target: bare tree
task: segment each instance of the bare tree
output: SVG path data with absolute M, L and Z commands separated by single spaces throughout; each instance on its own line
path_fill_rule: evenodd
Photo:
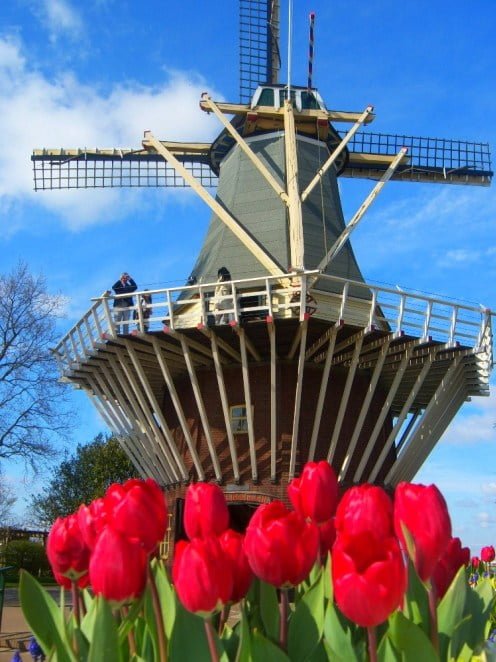
M 64 437 L 70 427 L 70 412 L 67 406 L 67 391 L 58 380 L 57 367 L 51 351 L 57 340 L 57 320 L 61 315 L 63 301 L 61 296 L 49 295 L 44 277 L 31 275 L 26 264 L 20 262 L 8 275 L 0 275 L 0 458 L 21 457 L 33 465 L 40 459 L 46 459 L 54 454 L 54 442 L 57 437 Z
M 6 482 L 1 473 L 0 474 L 0 527 L 4 527 L 12 523 L 12 508 L 17 500 L 11 487 Z

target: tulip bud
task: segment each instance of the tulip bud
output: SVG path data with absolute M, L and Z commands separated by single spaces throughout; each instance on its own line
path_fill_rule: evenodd
M 272 503 L 260 505 L 252 517 L 245 534 L 244 549 L 251 567 L 255 574 L 264 581 L 278 587 L 285 587 L 294 586 L 302 582 L 307 576 L 316 560 L 319 549 L 319 535 L 317 527 L 313 522 L 308 522 L 298 513 L 294 511 L 289 511 L 281 501 L 273 501 Z
M 320 556 L 322 561 L 325 562 L 328 554 L 331 550 L 336 538 L 335 522 L 335 518 L 332 518 L 326 522 L 317 525 L 319 534 L 320 544 Z
M 335 520 L 335 528 L 338 535 L 345 532 L 352 536 L 364 532 L 369 532 L 380 538 L 386 538 L 394 535 L 393 526 L 393 507 L 391 499 L 382 488 L 368 484 L 364 484 L 350 488 L 346 491 L 338 505 Z
M 480 558 L 475 556 L 471 558 L 471 564 L 474 569 L 477 569 L 479 566 L 480 562 Z
M 107 523 L 115 530 L 129 538 L 139 540 L 147 552 L 153 552 L 159 543 L 164 537 L 167 526 L 167 509 L 164 496 L 161 489 L 153 479 L 148 478 L 147 480 L 130 479 L 123 484 L 113 484 L 107 491 L 104 498 L 106 511 Z
M 413 560 L 421 581 L 426 581 L 430 578 L 439 559 L 446 548 L 451 538 L 451 522 L 446 503 L 441 493 L 435 485 L 426 486 L 407 483 L 400 483 L 396 488 L 394 500 L 394 525 L 396 534 L 407 551 L 407 544 L 403 531 L 404 526 L 412 537 L 415 548 Z
M 203 538 L 195 538 L 191 541 L 181 541 L 176 544 L 173 567 L 173 581 L 178 596 L 181 602 L 186 609 L 203 617 L 208 617 L 221 609 L 231 598 L 233 583 L 231 565 L 217 538 L 211 536 Z
M 85 543 L 89 549 L 93 549 L 99 535 L 102 531 L 106 524 L 106 511 L 104 499 L 100 498 L 90 503 L 89 506 L 82 504 L 76 513 L 79 527 Z
M 54 574 L 62 575 L 72 580 L 76 580 L 87 573 L 90 553 L 83 540 L 76 515 L 71 515 L 65 518 L 57 518 L 54 523 L 48 536 L 46 549 L 48 559 L 51 565 Z
M 244 539 L 243 535 L 231 529 L 227 529 L 219 538 L 219 542 L 231 565 L 233 584 L 231 595 L 229 601 L 233 603 L 239 602 L 245 596 L 249 589 L 253 579 L 253 573 L 243 548 Z
M 89 571 L 91 585 L 95 594 L 115 603 L 122 604 L 140 596 L 144 589 L 146 581 L 147 559 L 147 554 L 141 543 L 137 540 L 130 539 L 107 526 L 100 535 L 91 556 Z
M 443 597 L 461 566 L 468 565 L 470 558 L 470 550 L 466 547 L 462 548 L 460 539 L 456 537 L 450 540 L 444 552 L 441 556 L 434 569 L 432 577 L 432 581 L 436 589 L 436 594 L 439 599 Z
M 384 622 L 393 611 L 400 607 L 407 587 L 407 573 L 398 541 L 394 536 L 380 538 L 367 531 L 352 535 L 345 532 L 339 534 L 332 551 L 332 573 L 334 597 L 339 608 L 345 616 L 362 627 L 372 627 Z
M 305 517 L 319 524 L 330 519 L 335 513 L 338 500 L 338 484 L 336 476 L 330 464 L 324 460 L 319 462 L 309 462 L 305 465 L 300 478 L 294 478 L 288 486 L 288 496 L 295 510 Z
M 495 550 L 493 546 L 486 546 L 481 549 L 480 557 L 483 562 L 487 563 L 491 563 L 495 558 Z
M 196 483 L 189 486 L 185 496 L 184 519 L 184 527 L 187 535 L 190 540 L 197 537 L 217 536 L 224 532 L 229 526 L 229 514 L 224 494 L 218 485 L 211 483 Z

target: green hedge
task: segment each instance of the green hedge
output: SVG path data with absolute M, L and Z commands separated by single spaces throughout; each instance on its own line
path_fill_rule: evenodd
M 15 570 L 10 571 L 7 575 L 7 580 L 16 580 L 20 569 L 26 570 L 36 577 L 51 577 L 51 572 L 45 549 L 43 544 L 23 539 L 9 541 L 3 549 L 2 560 L 5 566 L 14 566 Z

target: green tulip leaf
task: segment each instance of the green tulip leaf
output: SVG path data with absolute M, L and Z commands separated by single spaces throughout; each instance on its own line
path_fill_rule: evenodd
M 408 619 L 416 624 L 421 626 L 425 633 L 429 636 L 430 626 L 429 601 L 428 593 L 425 586 L 419 577 L 412 561 L 409 558 L 408 569 L 408 589 L 405 598 L 403 613 Z
M 276 589 L 271 585 L 265 582 L 260 581 L 259 601 L 261 618 L 265 631 L 265 635 L 274 642 L 277 642 L 279 638 L 280 619 L 279 606 Z
M 122 662 L 122 657 L 120 651 L 118 639 L 117 625 L 112 613 L 111 607 L 105 599 L 98 597 L 97 602 L 95 623 L 90 647 L 87 662 L 101 662 L 103 659 L 106 662 Z
M 224 649 L 226 652 L 228 659 L 236 659 L 236 655 L 240 644 L 239 629 L 234 629 L 227 625 L 225 625 L 221 635 L 221 639 Z
M 177 597 L 164 567 L 162 563 L 157 562 L 152 564 L 152 571 L 154 576 L 157 589 L 162 610 L 162 615 L 167 639 L 170 639 L 175 619 L 177 604 Z
M 176 616 L 170 639 L 169 648 L 169 662 L 185 662 L 185 660 L 190 660 L 196 662 L 210 662 L 210 657 L 205 630 L 204 621 L 201 617 L 187 611 L 178 601 L 177 605 Z M 218 650 L 222 650 L 220 640 L 217 640 Z
M 289 625 L 288 636 L 288 650 L 291 660 L 297 662 L 302 661 L 307 659 L 318 644 L 323 634 L 324 622 L 324 585 L 322 573 L 319 573 L 315 583 L 304 595 L 298 603 Z
M 239 644 L 237 656 L 233 657 L 237 662 L 251 662 L 252 659 L 251 654 L 251 644 L 249 624 L 245 606 L 244 603 L 241 607 L 241 616 L 238 629 L 239 639 Z
M 81 622 L 81 630 L 89 642 L 92 639 L 97 610 L 97 601 L 98 600 L 94 599 L 89 603 L 85 601 L 85 604 L 88 605 L 86 613 Z
M 357 654 L 356 646 L 354 646 L 352 625 L 345 618 L 337 609 L 331 601 L 326 610 L 324 621 L 324 643 L 326 650 L 331 652 L 330 659 L 337 662 L 353 662 L 361 659 Z
M 448 650 L 449 659 L 455 660 L 458 662 L 468 662 L 472 659 L 474 646 L 471 646 L 470 641 L 473 640 L 473 636 L 472 632 L 473 622 L 471 615 L 467 615 L 457 625 L 450 639 Z M 484 638 L 480 640 L 481 647 L 484 642 Z
M 398 611 L 390 616 L 387 635 L 391 640 L 396 650 L 401 651 L 401 658 L 402 662 L 418 662 L 420 659 L 423 662 L 438 662 L 439 659 L 433 645 L 420 626 L 407 619 L 402 612 Z
M 38 642 L 48 658 L 52 651 L 56 651 L 57 662 L 72 662 L 76 659 L 68 640 L 62 611 L 53 599 L 28 572 L 21 570 L 19 586 L 19 593 L 23 614 Z
M 158 630 L 152 595 L 149 585 L 147 587 L 143 597 L 143 609 L 146 626 L 145 631 L 145 637 L 147 653 L 153 660 L 159 659 L 158 648 Z
M 447 591 L 437 607 L 437 612 L 440 652 L 441 659 L 446 659 L 451 638 L 455 629 L 462 619 L 464 615 L 464 608 L 468 590 L 466 578 L 465 568 L 461 567 Z
M 402 658 L 401 654 L 394 646 L 391 640 L 388 636 L 384 636 L 381 641 L 377 649 L 377 662 L 401 662 Z
M 484 580 L 478 584 L 476 588 L 467 587 L 464 608 L 464 617 L 457 625 L 454 631 L 451 639 L 450 650 L 452 656 L 456 659 L 467 654 L 462 651 L 467 648 L 471 650 L 477 650 L 481 649 L 487 637 L 491 614 L 494 604 L 496 598 L 489 580 Z
M 324 584 L 325 598 L 330 601 L 333 601 L 333 593 L 332 570 L 332 560 L 330 552 L 327 555 L 325 564 L 323 567 L 323 578 Z
M 328 662 L 329 656 L 322 639 L 317 646 L 312 652 L 311 655 L 307 658 L 307 662 Z
M 121 610 L 122 619 L 118 629 L 119 643 L 122 644 L 128 636 L 128 634 L 135 625 L 136 619 L 143 609 L 143 598 L 133 600 L 131 607 L 127 609 L 123 608 Z
M 288 662 L 294 658 L 289 658 L 281 649 L 281 648 L 268 639 L 263 636 L 259 631 L 255 630 L 252 635 L 251 640 L 251 660 L 254 662 Z

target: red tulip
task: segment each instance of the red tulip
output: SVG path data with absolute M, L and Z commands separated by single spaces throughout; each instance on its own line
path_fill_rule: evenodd
M 194 613 L 206 617 L 220 610 L 231 598 L 233 583 L 231 565 L 217 538 L 212 536 L 203 538 L 195 538 L 191 541 L 181 541 L 176 544 L 173 568 L 173 580 L 178 597 L 185 608 Z
M 471 564 L 474 569 L 478 568 L 480 563 L 480 558 L 475 556 L 471 558 Z
M 305 466 L 300 478 L 294 478 L 288 486 L 288 496 L 295 510 L 305 517 L 319 524 L 330 519 L 335 513 L 338 500 L 338 484 L 336 476 L 330 464 L 324 460 L 319 462 L 308 462 Z
M 88 572 L 88 568 L 90 551 L 84 543 L 78 523 L 76 515 L 71 515 L 65 518 L 57 518 L 52 527 L 48 536 L 46 549 L 48 558 L 54 573 L 65 576 L 72 580 L 76 580 Z
M 350 535 L 345 532 L 339 534 L 332 551 L 332 574 L 335 600 L 339 608 L 346 617 L 363 627 L 372 627 L 384 622 L 393 611 L 400 607 L 407 587 L 407 573 L 398 541 L 394 536 L 380 538 L 369 532 L 362 532 L 356 535 Z
M 338 535 L 345 532 L 352 536 L 364 532 L 370 532 L 380 538 L 384 538 L 394 535 L 393 526 L 393 508 L 391 499 L 382 488 L 367 483 L 347 489 L 337 507 L 335 522 L 336 531 Z
M 462 548 L 460 539 L 456 537 L 450 540 L 446 549 L 435 566 L 432 577 L 432 581 L 436 589 L 436 593 L 439 599 L 443 597 L 461 566 L 468 565 L 470 558 L 470 550 L 466 547 Z
M 129 538 L 139 540 L 147 552 L 153 552 L 158 544 L 164 537 L 167 526 L 167 509 L 163 493 L 157 483 L 152 478 L 145 480 L 131 479 L 122 484 L 114 484 L 108 489 L 104 498 L 105 503 L 107 523 L 115 530 Z
M 396 487 L 394 502 L 394 524 L 396 533 L 405 550 L 407 546 L 403 531 L 403 525 L 408 530 L 413 540 L 415 548 L 413 561 L 420 577 L 423 581 L 427 581 L 431 576 L 437 563 L 447 546 L 451 538 L 451 522 L 446 503 L 442 495 L 436 486 L 432 485 L 428 486 L 405 483 L 401 483 Z
M 91 587 L 96 595 L 101 595 L 107 600 L 121 604 L 128 602 L 142 594 L 146 583 L 147 561 L 147 554 L 141 543 L 136 539 L 129 539 L 109 526 L 99 536 L 91 556 L 89 571 Z
M 278 500 L 259 506 L 252 518 L 246 531 L 244 548 L 252 569 L 257 576 L 266 582 L 278 587 L 286 587 L 298 585 L 307 576 L 316 560 L 319 548 L 319 536 L 317 527 L 314 523 L 306 521 L 300 514 L 294 511 L 289 511 L 283 503 Z
M 335 522 L 335 518 L 331 518 L 330 520 L 321 524 L 318 524 L 319 537 L 320 541 L 320 555 L 321 559 L 325 562 L 327 555 L 331 550 L 336 538 Z
M 233 585 L 231 595 L 229 601 L 233 603 L 239 602 L 245 596 L 249 589 L 253 579 L 253 573 L 243 548 L 244 539 L 243 535 L 228 528 L 219 538 L 220 544 L 224 552 L 230 561 L 233 581 Z
M 76 514 L 80 530 L 86 545 L 89 549 L 93 549 L 99 535 L 102 531 L 106 524 L 106 511 L 104 499 L 100 498 L 95 500 L 88 505 L 81 505 Z
M 224 494 L 218 485 L 211 483 L 196 483 L 189 486 L 186 493 L 184 513 L 184 527 L 187 535 L 190 540 L 197 537 L 207 537 L 212 535 L 217 536 L 224 532 L 229 527 L 229 514 Z
M 495 560 L 495 550 L 493 546 L 486 546 L 481 549 L 480 557 L 483 562 L 490 563 Z

